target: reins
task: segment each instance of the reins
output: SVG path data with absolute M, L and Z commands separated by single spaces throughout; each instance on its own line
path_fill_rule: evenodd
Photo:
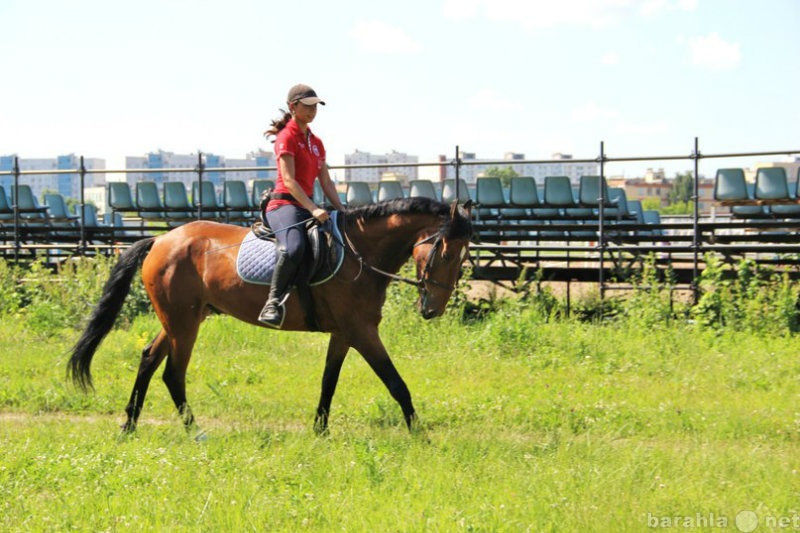
M 358 252 L 346 231 L 346 223 L 342 232 L 346 241 L 347 247 L 357 260 L 360 268 L 358 273 L 351 281 L 355 281 L 359 278 L 365 267 L 370 270 L 389 279 L 405 283 L 416 287 L 427 294 L 427 283 L 449 290 L 454 290 L 454 287 L 445 284 L 429 278 L 428 275 L 435 253 L 442 239 L 441 231 L 437 232 L 414 244 L 413 247 L 415 247 L 434 241 L 433 245 L 426 261 L 426 266 L 421 277 L 415 280 L 383 270 L 365 261 L 362 255 Z
M 342 227 L 342 234 L 346 243 L 340 243 L 350 251 L 359 263 L 359 271 L 351 282 L 358 280 L 363 272 L 364 268 L 395 281 L 402 282 L 418 288 L 427 297 L 427 284 L 433 285 L 443 289 L 453 291 L 455 287 L 429 278 L 429 273 L 437 250 L 442 240 L 442 233 L 439 231 L 415 243 L 414 248 L 434 241 L 426 261 L 426 265 L 421 276 L 416 280 L 383 270 L 367 262 L 358 251 L 346 232 L 346 222 Z M 250 231 L 255 234 L 256 238 L 264 240 L 274 236 L 276 232 L 270 228 L 269 232 L 258 234 L 251 227 Z M 281 231 L 306 224 L 315 218 L 312 217 L 281 229 Z M 240 246 L 241 242 L 233 245 L 216 248 L 205 253 L 218 252 L 228 248 Z

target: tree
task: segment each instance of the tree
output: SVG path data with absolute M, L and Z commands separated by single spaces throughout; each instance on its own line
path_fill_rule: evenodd
M 501 182 L 504 187 L 509 187 L 511 182 L 511 178 L 520 176 L 513 168 L 509 167 L 488 167 L 484 174 L 487 177 L 495 177 L 500 178 Z
M 676 173 L 674 180 L 673 186 L 669 193 L 668 199 L 670 204 L 687 203 L 691 202 L 694 194 L 694 182 L 692 172 L 688 172 L 682 173 Z

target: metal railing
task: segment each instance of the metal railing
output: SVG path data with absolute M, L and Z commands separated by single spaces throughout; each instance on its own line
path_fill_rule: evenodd
M 800 149 L 703 154 L 700 150 L 699 138 L 695 137 L 692 149 L 687 154 L 612 157 L 607 154 L 605 142 L 600 142 L 598 156 L 592 158 L 499 160 L 462 160 L 459 146 L 455 146 L 455 157 L 446 161 L 407 163 L 396 162 L 383 164 L 329 165 L 330 169 L 396 168 L 449 167 L 454 168 L 455 182 L 455 197 L 459 199 L 460 171 L 462 167 L 478 165 L 485 166 L 512 167 L 520 165 L 595 163 L 599 165 L 602 183 L 605 183 L 606 166 L 611 163 L 657 161 L 687 161 L 693 164 L 694 180 L 692 226 L 692 257 L 693 273 L 692 292 L 697 294 L 701 245 L 699 202 L 699 167 L 702 160 L 752 157 L 791 156 L 800 154 Z M 82 155 L 78 168 L 50 170 L 20 170 L 19 159 L 15 156 L 12 170 L 0 171 L 0 176 L 7 175 L 13 176 L 14 185 L 10 200 L 13 213 L 14 260 L 18 261 L 21 247 L 20 236 L 20 210 L 17 197 L 21 178 L 30 175 L 78 175 L 80 196 L 78 253 L 87 253 L 87 238 L 85 230 L 85 176 L 92 174 L 105 174 L 192 173 L 197 175 L 199 197 L 195 201 L 197 219 L 203 218 L 204 201 L 202 183 L 208 173 L 277 171 L 275 166 L 227 167 L 206 167 L 202 153 L 198 153 L 196 166 L 187 168 L 87 169 Z M 609 248 L 606 237 L 607 223 L 604 212 L 605 198 L 605 187 L 600 186 L 597 251 L 600 257 L 598 273 L 601 294 L 602 298 L 606 289 L 603 259 Z

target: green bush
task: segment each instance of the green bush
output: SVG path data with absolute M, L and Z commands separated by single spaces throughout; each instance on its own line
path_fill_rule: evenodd
M 738 263 L 735 276 L 731 276 L 720 259 L 710 255 L 705 258 L 707 267 L 701 275 L 699 285 L 701 296 L 697 304 L 692 310 L 692 315 L 702 326 L 714 329 L 732 329 L 768 335 L 779 335 L 797 332 L 800 324 L 800 311 L 798 307 L 798 299 L 800 288 L 785 275 L 778 274 L 772 269 L 761 266 L 749 259 L 743 259 Z
M 14 267 L 0 260 L 0 305 L 0 314 L 17 314 L 23 317 L 27 326 L 40 333 L 49 333 L 61 328 L 71 328 L 80 327 L 100 297 L 116 258 L 99 256 L 92 258 L 76 258 L 59 264 L 54 271 L 38 261 L 24 267 L 18 266 Z M 136 276 L 119 318 L 120 324 L 129 324 L 136 316 L 150 311 L 149 301 L 140 278 Z
M 706 266 L 699 279 L 699 302 L 693 307 L 672 297 L 675 284 L 672 274 L 656 269 L 654 257 L 647 257 L 633 278 L 633 290 L 601 298 L 598 290 L 592 290 L 571 302 L 570 317 L 585 322 L 612 321 L 642 328 L 657 328 L 690 318 L 700 327 L 712 330 L 738 330 L 767 335 L 787 335 L 800 331 L 800 284 L 750 260 L 741 260 L 734 272 L 713 255 L 705 258 Z M 19 315 L 31 329 L 48 335 L 61 328 L 80 328 L 100 297 L 117 257 L 98 256 L 91 258 L 75 258 L 61 264 L 54 270 L 38 262 L 23 266 L 15 265 L 0 260 L 0 315 Z M 454 294 L 443 320 L 453 320 L 465 325 L 486 323 L 487 327 L 504 329 L 512 316 L 525 315 L 530 322 L 545 323 L 568 319 L 566 303 L 548 287 L 536 282 L 526 282 L 524 273 L 515 286 L 516 297 L 469 298 L 470 273 L 467 269 Z M 407 312 L 418 296 L 416 288 L 403 283 L 390 283 L 383 315 L 392 318 L 393 327 L 412 335 L 419 326 L 418 314 Z M 131 323 L 135 317 L 152 311 L 140 277 L 136 275 L 119 318 L 119 325 L 124 326 Z M 415 280 L 414 266 L 408 263 L 399 274 Z M 509 331 L 502 334 L 513 340 L 515 333 Z
M 17 268 L 5 261 L 0 261 L 0 315 L 5 314 L 14 314 L 19 310 L 23 303 L 22 292 L 19 283 L 20 275 Z
M 674 291 L 676 284 L 673 272 L 669 269 L 663 272 L 656 267 L 655 256 L 651 253 L 643 262 L 640 270 L 634 274 L 632 279 L 633 289 L 629 295 L 621 302 L 622 314 L 625 320 L 633 325 L 646 328 L 661 327 L 669 324 L 676 319 L 684 320 L 687 314 L 686 307 L 674 298 Z

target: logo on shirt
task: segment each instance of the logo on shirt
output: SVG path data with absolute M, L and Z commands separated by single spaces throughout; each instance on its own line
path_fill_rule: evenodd
M 321 156 L 320 155 L 319 149 L 317 145 L 312 145 L 311 148 L 312 153 L 317 157 Z

